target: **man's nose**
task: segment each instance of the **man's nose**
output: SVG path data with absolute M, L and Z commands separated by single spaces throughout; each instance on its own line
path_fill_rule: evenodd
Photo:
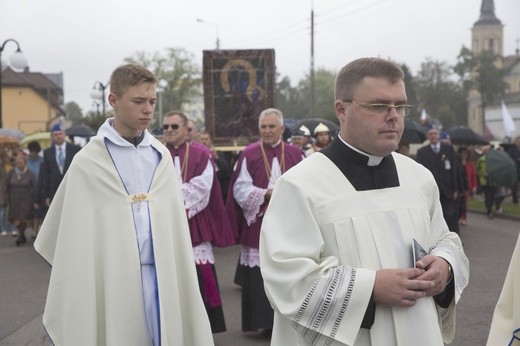
M 153 104 L 149 102 L 145 102 L 145 106 L 144 111 L 147 113 L 152 113 L 154 110 L 154 106 Z
M 396 121 L 399 117 L 400 116 L 395 107 L 389 107 L 389 110 L 387 114 L 386 119 L 389 121 Z

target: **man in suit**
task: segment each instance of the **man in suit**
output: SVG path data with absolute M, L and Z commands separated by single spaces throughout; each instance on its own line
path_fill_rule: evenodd
M 71 163 L 74 156 L 80 149 L 80 147 L 74 144 L 65 142 L 66 133 L 60 123 L 56 123 L 51 130 L 51 134 L 53 141 L 52 145 L 43 152 L 43 160 L 41 164 L 39 181 L 40 191 L 40 203 L 48 208 L 63 178 Z
M 459 194 L 463 192 L 463 186 L 460 161 L 451 144 L 441 143 L 439 131 L 437 128 L 433 128 L 428 131 L 427 137 L 430 143 L 417 151 L 416 160 L 432 172 L 439 189 L 440 199 L 445 220 L 450 230 L 459 234 L 459 227 L 458 220 L 459 216 L 458 199 Z

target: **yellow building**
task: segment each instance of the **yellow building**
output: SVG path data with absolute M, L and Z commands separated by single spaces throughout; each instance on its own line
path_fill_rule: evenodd
M 3 128 L 7 128 L 20 130 L 27 134 L 43 131 L 48 131 L 50 125 L 56 121 L 59 116 L 65 115 L 65 111 L 61 107 L 63 96 L 63 88 L 57 84 L 62 74 L 54 75 L 46 75 L 42 73 L 25 71 L 23 72 L 17 72 L 8 67 L 2 71 L 2 83 L 1 87 L 2 97 L 2 118 Z

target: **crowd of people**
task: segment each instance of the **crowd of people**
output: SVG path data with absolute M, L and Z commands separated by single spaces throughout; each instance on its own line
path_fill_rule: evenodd
M 1 154 L 0 181 L 1 190 L 0 195 L 0 235 L 5 236 L 11 235 L 18 238 L 15 243 L 18 247 L 27 242 L 26 232 L 29 225 L 32 230 L 31 237 L 36 238 L 43 218 L 75 154 L 79 151 L 80 147 L 66 141 L 65 132 L 61 124 L 58 123 L 52 126 L 51 133 L 53 144 L 42 152 L 40 144 L 36 141 L 29 142 L 26 151 L 19 147 L 4 149 Z
M 213 248 L 241 245 L 234 282 L 241 287 L 242 330 L 269 336 L 273 345 L 319 344 L 386 345 L 412 345 L 420 338 L 423 345 L 437 345 L 453 340 L 456 304 L 469 281 L 469 264 L 459 236 L 459 225 L 466 225 L 466 201 L 486 185 L 477 183 L 479 165 L 468 148 L 455 149 L 448 143 L 443 143 L 436 128 L 428 132 L 429 143 L 412 159 L 399 143 L 403 130 L 403 118 L 409 114 L 403 73 L 397 65 L 379 58 L 362 58 L 345 65 L 336 76 L 334 109 L 340 124 L 340 133 L 334 133 L 322 122 L 310 131 L 305 125 L 296 128 L 286 142 L 282 111 L 271 107 L 262 111 L 258 119 L 258 138 L 235 156 L 215 150 L 210 133 L 201 129 L 181 111 L 171 110 L 162 117 L 163 136 L 156 138 L 147 129 L 153 120 L 158 79 L 148 70 L 135 64 L 122 65 L 112 72 L 108 100 L 115 112 L 83 149 L 67 142 L 63 128 L 57 123 L 52 129 L 53 144 L 40 155 L 40 148 L 30 144 L 28 154 L 18 153 L 10 171 L 0 169 L 6 185 L 9 220 L 18 227 L 17 245 L 23 244 L 26 225 L 32 221 L 36 250 L 53 266 L 43 320 L 48 335 L 55 344 L 113 344 L 144 345 L 213 345 L 213 334 L 227 331 Z
M 520 137 L 516 138 L 513 145 L 502 146 L 498 144 L 472 145 L 453 145 L 448 135 L 442 134 L 439 129 L 433 127 L 427 130 L 428 144 L 419 148 L 415 154 L 411 153 L 409 144 L 401 143 L 397 152 L 414 159 L 426 167 L 433 173 L 439 189 L 444 216 L 451 230 L 458 233 L 461 226 L 467 226 L 467 209 L 469 200 L 479 198 L 483 200 L 488 218 L 492 219 L 495 215 L 503 213 L 502 204 L 507 197 L 511 197 L 513 203 L 518 205 L 518 181 L 520 177 Z M 490 156 L 500 161 L 503 169 L 495 169 L 488 167 L 487 162 Z

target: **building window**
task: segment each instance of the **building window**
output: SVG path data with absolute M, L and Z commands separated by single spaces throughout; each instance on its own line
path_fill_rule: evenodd
M 488 47 L 490 51 L 494 53 L 494 41 L 493 39 L 489 39 L 488 43 L 489 45 L 489 47 Z

